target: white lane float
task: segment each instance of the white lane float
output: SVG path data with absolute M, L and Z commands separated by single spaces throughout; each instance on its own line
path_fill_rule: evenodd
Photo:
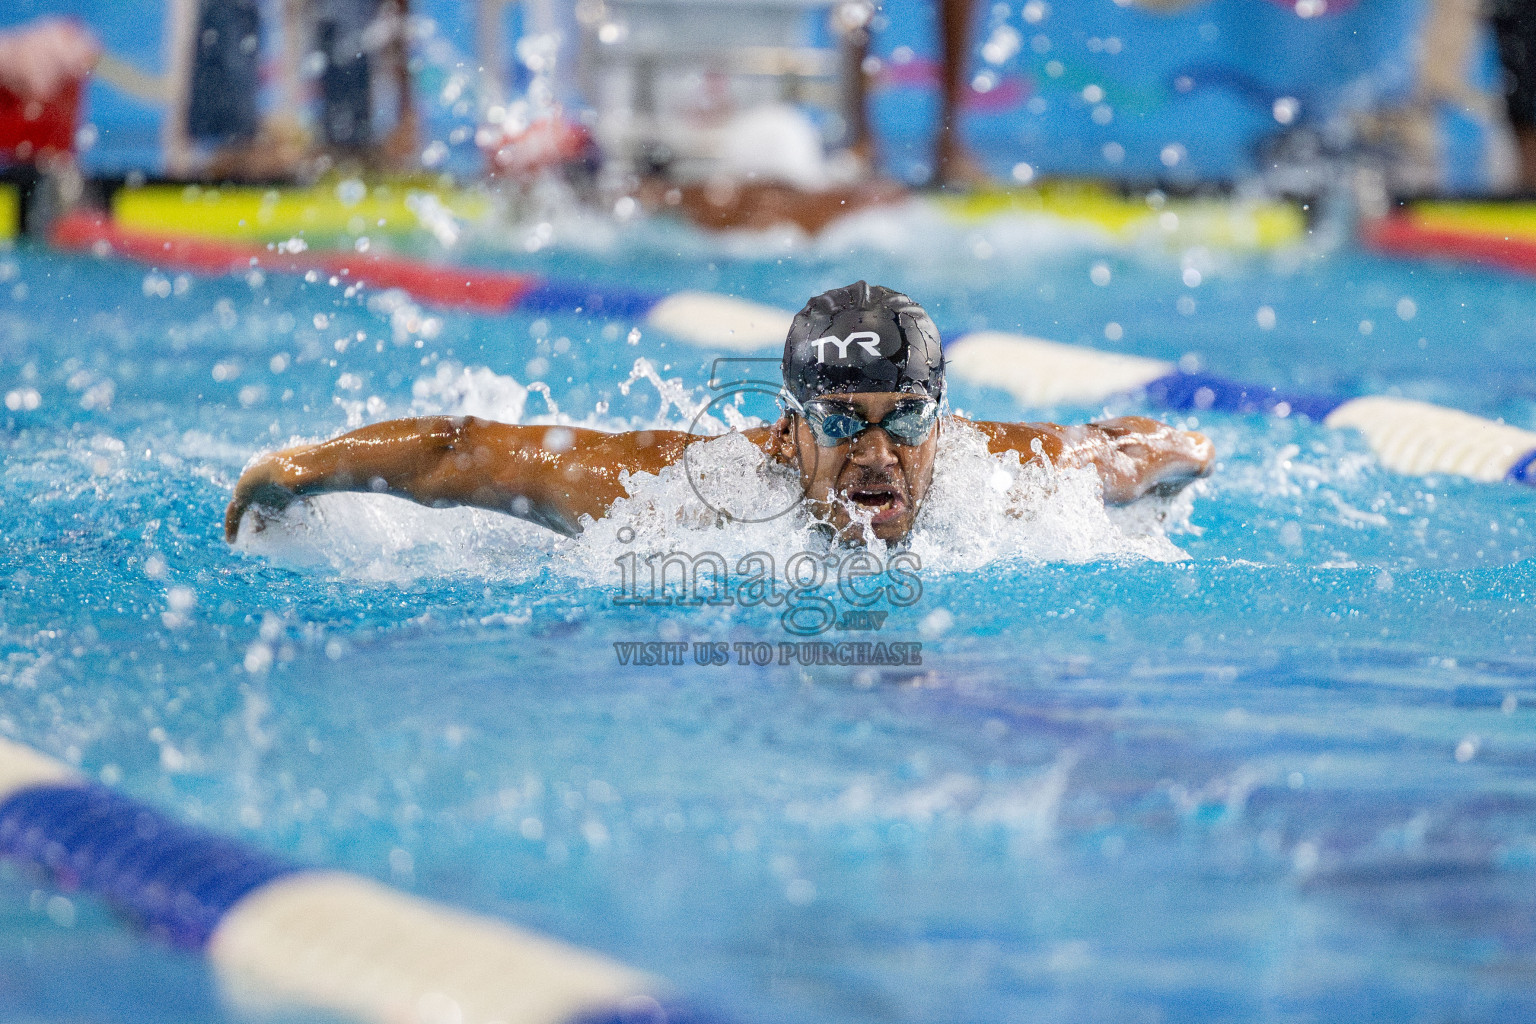
M 1093 405 L 1126 394 L 1142 394 L 1153 404 L 1172 411 L 1220 411 L 1278 416 L 1305 415 L 1331 428 L 1359 430 L 1384 467 L 1406 475 L 1450 474 L 1486 482 L 1505 480 L 1532 484 L 1527 475 L 1536 459 L 1536 433 L 1453 409 L 1391 396 L 1347 398 L 1284 393 L 1278 389 L 1247 385 L 1208 374 L 1182 372 L 1175 364 L 997 332 L 981 332 L 960 337 L 946 348 L 951 372 L 973 384 L 1004 388 L 1026 405 L 1039 407 L 1066 404 Z

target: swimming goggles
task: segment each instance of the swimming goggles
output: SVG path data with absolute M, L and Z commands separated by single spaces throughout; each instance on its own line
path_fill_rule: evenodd
M 846 444 L 872 426 L 880 427 L 897 443 L 908 446 L 917 446 L 926 441 L 939 417 L 939 403 L 932 398 L 916 396 L 900 400 L 878 423 L 871 423 L 846 403 L 817 398 L 802 404 L 787 392 L 784 397 L 787 404 L 804 418 L 820 447 L 833 448 Z

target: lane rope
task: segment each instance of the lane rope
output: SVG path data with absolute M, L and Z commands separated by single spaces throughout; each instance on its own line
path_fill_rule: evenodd
M 1486 482 L 1503 480 L 1532 485 L 1532 467 L 1536 462 L 1536 432 L 1505 425 L 1458 410 L 1391 396 L 1345 398 L 1307 394 L 1248 384 L 1210 374 L 1182 372 L 1174 363 L 1151 360 L 1126 361 L 1131 357 L 1016 335 L 988 332 L 958 337 L 945 350 L 952 371 L 974 384 L 1005 388 L 1026 404 L 1050 405 L 1036 400 L 1039 396 L 1070 395 L 1062 404 L 1092 405 L 1136 394 L 1160 409 L 1182 412 L 1216 411 L 1242 415 L 1259 414 L 1281 418 L 1300 415 L 1331 428 L 1359 430 L 1383 466 L 1404 475 L 1450 474 Z
M 1350 398 L 1302 393 L 1180 370 L 1175 363 L 1063 344 L 1014 333 L 987 330 L 945 339 L 950 372 L 973 384 L 1006 390 L 1027 408 L 1098 405 L 1112 399 L 1139 397 L 1160 410 L 1197 413 L 1211 411 L 1240 415 L 1303 416 L 1330 427 L 1360 431 L 1385 468 L 1408 475 L 1453 474 L 1476 480 L 1536 484 L 1536 434 L 1457 410 L 1386 396 Z M 125 257 L 163 268 L 217 274 L 263 269 L 298 274 L 312 270 L 378 288 L 401 288 L 420 301 L 476 312 L 586 313 L 637 320 L 700 348 L 748 354 L 780 344 L 794 315 L 789 311 L 727 295 L 686 291 L 667 296 L 496 271 L 438 265 L 402 257 L 326 251 L 292 253 L 256 244 L 152 233 L 123 228 L 98 215 L 71 214 L 57 223 L 52 238 L 59 248 Z M 1392 236 L 1377 233 L 1374 245 Z
M 659 980 L 598 954 L 500 922 L 434 904 L 358 876 L 303 867 L 176 820 L 139 801 L 82 778 L 67 766 L 26 746 L 0 738 L 0 856 L 39 869 L 63 889 L 99 895 L 155 938 L 207 956 L 228 992 L 237 999 L 287 1002 L 339 1013 L 374 1024 L 452 1020 L 472 1024 L 706 1024 L 712 1019 L 674 999 Z
M 382 289 L 400 288 L 422 302 L 479 312 L 501 313 L 513 308 L 538 282 L 533 276 L 478 269 L 435 265 L 404 257 L 323 250 L 286 251 L 282 246 L 129 230 L 100 215 L 74 213 L 60 218 L 53 227 L 50 240 L 58 248 L 124 258 L 166 269 L 213 275 L 248 273 L 251 269 L 300 274 L 313 271 Z
M 1525 275 L 1536 274 L 1536 238 L 1504 231 L 1494 232 L 1477 223 L 1465 225 L 1444 222 L 1444 218 L 1425 221 L 1411 215 L 1395 215 L 1362 225 L 1361 238 L 1367 247 L 1392 255 L 1473 263 L 1496 267 Z

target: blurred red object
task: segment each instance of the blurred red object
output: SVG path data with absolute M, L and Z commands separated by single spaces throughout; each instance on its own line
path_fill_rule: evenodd
M 594 147 L 591 135 L 584 126 L 569 121 L 555 113 L 536 119 L 520 131 L 511 132 L 499 126 L 487 126 L 481 129 L 476 140 L 487 155 L 492 172 L 516 177 L 529 177 L 543 170 L 586 159 Z
M 68 155 L 74 151 L 81 85 L 78 80 L 63 84 L 49 100 L 25 99 L 0 85 L 0 160 L 17 163 L 34 163 L 52 156 Z
M 86 26 L 69 18 L 44 17 L 0 32 L 0 162 L 36 163 L 73 154 L 82 82 L 96 66 L 102 55 L 99 43 Z

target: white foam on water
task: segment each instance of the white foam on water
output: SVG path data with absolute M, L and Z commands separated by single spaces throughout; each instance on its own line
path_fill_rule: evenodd
M 282 565 L 298 568 L 329 569 L 348 579 L 405 584 L 425 577 L 467 576 L 517 583 L 536 577 L 553 551 L 567 541 L 545 529 L 501 513 L 471 508 L 432 509 L 390 496 L 350 493 L 325 495 L 292 505 L 255 530 L 252 515 L 245 519 L 236 546 Z
M 732 565 L 750 552 L 767 552 L 780 567 L 801 550 L 820 550 L 826 546 L 815 531 L 813 521 L 800 502 L 800 486 L 795 471 L 772 460 L 740 433 L 732 433 L 692 446 L 686 458 L 654 475 L 638 474 L 624 477 L 630 496 L 617 502 L 603 522 L 591 524 L 573 546 L 574 565 L 587 576 L 603 583 L 617 579 L 615 560 L 635 551 L 643 558 L 676 551 L 692 555 L 716 552 Z
M 628 494 L 577 538 L 565 538 L 498 512 L 469 509 L 428 509 L 399 499 L 369 494 L 330 494 L 295 504 L 257 532 L 248 521 L 239 543 L 248 551 L 284 564 L 330 568 L 345 576 L 378 581 L 461 574 L 505 580 L 526 580 L 548 571 L 601 587 L 619 582 L 618 560 L 629 554 L 718 553 L 731 564 L 751 552 L 769 553 L 780 567 L 798 552 L 825 550 L 825 535 L 802 502 L 797 471 L 772 460 L 741 434 L 732 432 L 689 447 L 687 457 L 655 474 L 625 475 Z M 1187 527 L 1189 497 L 1119 510 L 1105 509 L 1097 476 L 1090 470 L 1063 471 L 988 451 L 984 436 L 959 421 L 949 421 L 941 433 L 933 482 L 908 544 L 926 571 L 965 572 L 1006 559 L 1029 563 L 1135 559 L 1176 560 L 1185 555 L 1167 536 Z M 525 422 L 527 387 L 487 369 L 444 366 L 413 388 L 418 411 Z M 555 411 L 536 420 L 610 429 L 678 428 L 704 406 L 708 395 L 657 375 L 649 362 L 639 360 L 629 383 L 649 379 L 664 399 L 651 423 L 574 422 Z
M 1167 536 L 1168 529 L 1182 524 L 1150 504 L 1132 514 L 1113 514 L 1103 503 L 1100 479 L 1092 469 L 1060 470 L 1032 461 L 1023 463 L 1016 452 L 991 453 L 982 433 L 952 419 L 942 434 L 931 489 L 914 527 L 910 545 L 927 567 L 942 571 L 970 571 L 996 561 L 1079 562 L 1126 558 L 1172 561 L 1186 556 Z
M 1005 261 L 1087 248 L 1098 249 L 1116 246 L 1116 236 L 1097 225 L 1085 222 L 1073 222 L 1050 214 L 1025 212 L 1003 214 L 976 221 L 960 220 L 932 203 L 915 199 L 896 204 L 867 207 L 834 221 L 810 244 L 830 258 L 856 251 L 884 253 L 899 259 L 904 257 L 918 267 L 933 267 L 936 260 L 955 259 L 974 271 L 977 259 Z
M 553 191 L 537 203 L 525 202 L 475 231 L 476 243 L 488 249 L 512 249 L 524 252 L 550 249 L 599 255 L 620 261 L 656 258 L 775 260 L 793 252 L 841 262 L 851 255 L 882 258 L 915 291 L 924 279 L 953 283 L 957 266 L 1007 277 L 1018 273 L 1013 261 L 1038 259 L 1084 250 L 1146 251 L 1165 261 L 1168 248 L 1126 238 L 1088 221 L 1074 221 L 1043 212 L 1019 211 L 973 220 L 960 218 L 927 199 L 913 198 L 866 207 L 837 218 L 814 236 L 789 221 L 768 227 L 708 231 L 679 220 L 675 213 L 616 218 L 591 211 L 568 196 Z
M 856 826 L 867 823 L 906 822 L 923 828 L 937 821 L 983 828 L 998 827 L 1011 832 L 1027 843 L 1044 844 L 1054 836 L 1062 800 L 1079 755 L 1068 749 L 1032 778 L 1001 782 L 955 771 L 935 779 L 904 786 L 870 775 L 857 776 L 834 800 L 795 802 L 784 809 L 788 821 L 823 827 Z
M 417 379 L 412 388 L 412 413 L 416 415 L 452 415 L 473 416 L 505 423 L 521 423 L 526 408 L 529 389 L 512 377 L 498 374 L 486 367 L 468 368 L 452 362 L 439 363 L 434 376 Z
M 862 208 L 836 219 L 813 237 L 793 224 L 715 232 L 664 229 L 655 222 L 636 226 L 626 238 L 640 251 L 649 247 L 669 255 L 679 253 L 701 259 L 721 254 L 740 259 L 765 260 L 783 257 L 786 252 L 804 252 L 838 262 L 853 254 L 882 257 L 904 270 L 910 280 L 953 280 L 954 268 L 963 265 L 970 274 L 993 266 L 998 274 L 1017 273 L 1011 262 L 1086 249 L 1118 248 L 1126 244 L 1104 229 L 1090 223 L 1074 223 L 1043 213 L 1008 214 L 974 222 L 962 221 L 930 202 L 918 198 Z

